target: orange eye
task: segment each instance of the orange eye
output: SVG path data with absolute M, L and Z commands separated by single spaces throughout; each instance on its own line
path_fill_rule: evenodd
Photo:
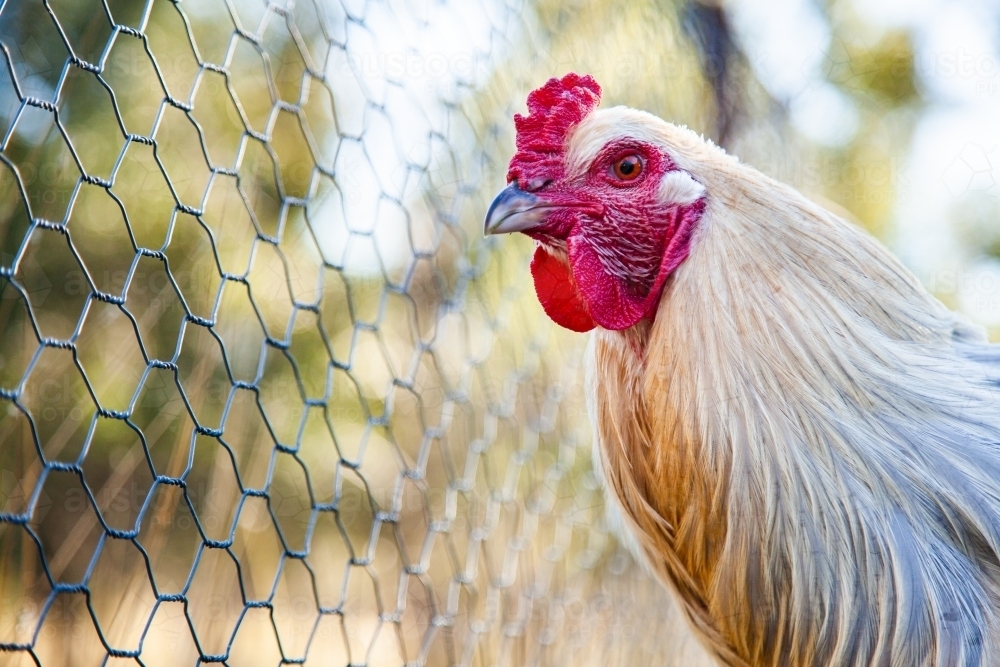
M 622 157 L 615 161 L 613 168 L 614 175 L 618 180 L 625 181 L 630 181 L 634 180 L 641 174 L 643 167 L 643 163 L 639 156 L 631 154 Z

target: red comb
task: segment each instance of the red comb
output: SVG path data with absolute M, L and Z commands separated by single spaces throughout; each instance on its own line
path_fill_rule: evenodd
M 516 142 L 517 152 L 511 160 L 507 177 L 508 183 L 517 180 L 520 187 L 527 188 L 527 182 L 537 178 L 556 178 L 563 173 L 562 154 L 569 131 L 598 106 L 601 95 L 600 85 L 589 75 L 581 76 L 575 73 L 569 73 L 560 79 L 552 78 L 541 87 L 531 92 L 527 98 L 528 116 L 515 114 Z

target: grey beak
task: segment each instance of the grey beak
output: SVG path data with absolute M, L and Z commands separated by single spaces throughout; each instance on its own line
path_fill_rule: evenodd
M 538 225 L 544 219 L 546 206 L 542 205 L 540 199 L 534 195 L 519 188 L 516 183 L 512 183 L 497 195 L 490 206 L 485 217 L 484 235 L 508 233 L 527 230 Z

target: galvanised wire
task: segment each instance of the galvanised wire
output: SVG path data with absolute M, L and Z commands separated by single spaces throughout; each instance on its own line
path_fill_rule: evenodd
M 379 8 L 397 11 L 407 3 L 253 3 L 254 24 L 229 0 L 208 16 L 190 2 L 94 3 L 83 12 L 69 3 L 0 2 L 0 47 L 3 53 L 0 159 L 7 188 L 0 219 L 4 381 L 0 383 L 0 445 L 7 448 L 9 480 L 0 490 L 0 574 L 9 623 L 0 626 L 0 654 L 38 664 L 83 664 L 83 655 L 155 665 L 193 656 L 199 663 L 232 663 L 241 641 L 249 663 L 535 664 L 566 632 L 590 633 L 567 608 L 578 573 L 592 571 L 607 553 L 599 496 L 587 466 L 582 414 L 565 407 L 577 384 L 576 367 L 551 346 L 548 324 L 523 310 L 524 257 L 504 256 L 477 235 L 486 179 L 504 155 L 502 130 L 475 122 L 449 95 L 402 98 L 408 107 L 387 102 L 410 72 L 379 61 L 366 76 L 350 41 L 366 34 Z M 398 109 L 419 115 L 427 102 L 449 119 L 444 129 L 412 130 L 438 155 L 403 155 L 403 179 L 417 178 L 420 192 L 357 179 L 336 161 L 352 145 L 366 156 L 386 137 L 380 119 L 410 132 Z M 359 221 L 334 252 L 316 201 L 334 201 L 350 213 L 353 198 L 370 198 L 375 220 Z M 181 163 L 208 173 L 204 188 L 184 188 L 194 178 L 166 164 L 176 135 L 164 127 L 178 117 L 198 139 Z M 526 8 L 497 2 L 490 5 L 492 27 L 481 57 L 488 62 Z M 109 97 L 113 123 L 76 127 L 73 114 L 89 110 L 80 81 Z M 387 210 L 402 216 L 405 258 L 393 266 L 378 231 Z M 197 534 L 183 580 L 164 582 L 161 570 L 188 534 Z M 239 130 L 231 162 L 214 150 L 224 132 L 204 124 L 223 112 Z M 259 100 L 237 92 L 249 71 L 233 65 L 242 52 L 255 53 Z M 145 97 L 114 81 L 114 61 L 127 47 L 133 55 L 126 84 L 147 86 Z M 289 150 L 276 133 L 297 126 L 299 172 L 285 172 Z M 51 163 L 49 183 L 66 178 L 65 197 L 34 189 Z M 191 62 L 187 87 L 176 84 L 163 62 Z M 168 640 L 156 639 L 168 609 L 184 609 Z M 126 233 L 128 252 L 83 251 Z M 242 316 L 221 325 L 226 298 L 241 295 Z M 222 217 L 211 215 L 212 196 L 225 186 L 232 195 Z M 328 94 L 334 113 L 310 118 L 309 102 Z M 241 445 L 247 422 L 259 423 L 264 445 Z M 200 252 L 212 260 L 201 274 L 177 268 Z M 121 138 L 121 147 L 91 160 L 85 149 Z M 135 155 L 152 157 L 143 178 L 129 180 Z M 177 28 L 167 50 L 151 36 L 169 22 Z M 139 349 L 138 378 L 120 369 L 129 350 Z M 110 518 L 128 480 L 134 480 L 124 506 L 125 522 Z M 277 544 L 273 576 L 254 559 L 272 547 Z M 244 236 L 225 237 L 232 218 L 250 220 Z M 372 85 L 351 97 L 337 77 Z M 142 127 L 129 115 L 144 104 L 153 123 Z M 360 133 L 341 125 L 353 115 L 364 117 Z M 162 432 L 184 431 L 161 453 Z M 380 385 L 372 368 L 394 364 Z M 201 281 L 210 285 L 203 301 L 191 296 Z M 26 578 L 34 562 L 41 568 L 33 589 Z M 114 205 L 94 214 L 98 194 Z M 311 287 L 301 285 L 301 272 L 316 274 Z M 289 52 L 302 64 L 288 76 Z M 256 278 L 267 256 L 269 281 Z M 322 530 L 331 549 L 317 553 Z M 428 241 L 413 240 L 423 223 Z M 53 38 L 33 37 L 43 25 Z

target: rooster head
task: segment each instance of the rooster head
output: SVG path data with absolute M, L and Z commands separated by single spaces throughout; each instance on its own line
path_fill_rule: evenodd
M 509 165 L 506 188 L 495 198 L 486 215 L 485 234 L 523 232 L 538 243 L 530 268 L 538 297 L 546 313 L 559 325 L 579 333 L 599 326 L 613 331 L 629 328 L 644 318 L 653 318 L 666 280 L 688 255 L 692 234 L 705 208 L 705 188 L 675 162 L 657 130 L 668 124 L 650 114 L 622 107 L 597 111 L 602 89 L 592 77 L 569 73 L 561 79 L 553 78 L 527 96 L 528 116 L 515 115 L 516 152 Z

